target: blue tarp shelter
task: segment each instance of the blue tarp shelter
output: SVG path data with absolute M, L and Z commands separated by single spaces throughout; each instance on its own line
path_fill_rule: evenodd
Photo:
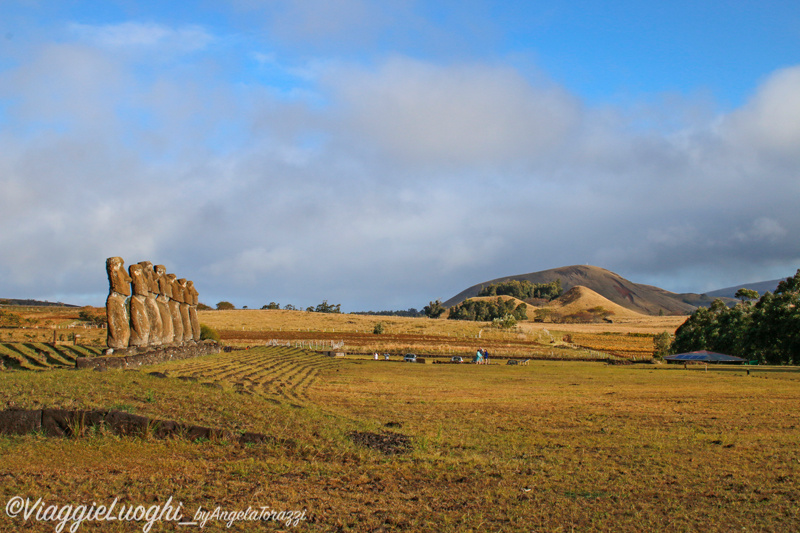
M 747 361 L 740 357 L 701 350 L 703 351 L 697 351 L 672 355 L 664 358 L 667 362 L 690 362 L 713 363 L 743 363 Z

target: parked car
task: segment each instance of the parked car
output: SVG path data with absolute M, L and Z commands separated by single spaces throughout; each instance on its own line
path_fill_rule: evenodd
M 405 355 L 404 360 L 406 362 L 416 362 L 417 360 L 417 356 L 414 354 L 413 354 L 410 353 Z
M 451 358 L 451 362 L 454 363 L 463 363 L 463 357 L 459 356 L 454 356 Z

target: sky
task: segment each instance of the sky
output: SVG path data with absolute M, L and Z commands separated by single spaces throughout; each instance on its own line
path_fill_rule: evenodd
M 105 258 L 120 255 L 127 264 L 147 260 L 194 282 L 205 304 L 226 301 L 256 309 L 271 302 L 305 308 L 326 300 L 350 311 L 418 308 L 490 279 L 577 264 L 599 265 L 631 280 L 678 292 L 699 292 L 794 275 L 800 264 L 800 4 L 794 0 L 689 1 L 271 0 L 127 1 L 3 0 L 0 4 L 0 296 L 102 306 L 108 293 Z

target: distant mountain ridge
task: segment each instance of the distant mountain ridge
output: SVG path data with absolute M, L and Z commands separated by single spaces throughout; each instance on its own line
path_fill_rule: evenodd
M 740 288 L 745 288 L 757 291 L 761 296 L 766 292 L 774 292 L 780 282 L 784 280 L 784 278 L 775 280 L 750 283 L 720 289 L 705 293 L 709 296 L 714 297 L 720 297 L 735 298 L 735 294 Z
M 632 282 L 615 273 L 600 267 L 585 265 L 574 265 L 525 274 L 503 277 L 473 285 L 446 301 L 444 305 L 449 307 L 471 297 L 477 296 L 482 288 L 491 284 L 512 280 L 525 280 L 535 284 L 552 282 L 559 278 L 565 292 L 576 286 L 584 286 L 618 305 L 642 314 L 655 315 L 661 313 L 671 315 L 683 315 L 692 313 L 697 307 L 708 306 L 716 298 L 709 294 L 683 293 L 673 293 L 657 287 Z M 722 298 L 729 302 L 734 302 L 731 298 Z
M 47 306 L 70 307 L 78 307 L 78 306 L 57 302 L 42 301 L 31 299 L 16 299 L 0 298 L 0 305 L 25 306 Z

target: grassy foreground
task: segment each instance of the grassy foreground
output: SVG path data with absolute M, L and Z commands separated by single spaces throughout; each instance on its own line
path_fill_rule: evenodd
M 0 437 L 0 504 L 16 496 L 40 498 L 57 505 L 113 501 L 146 506 L 172 499 L 182 502 L 187 519 L 199 508 L 243 509 L 264 506 L 279 510 L 308 510 L 297 530 L 322 531 L 794 531 L 800 528 L 800 374 L 785 370 L 755 369 L 749 377 L 743 369 L 688 370 L 647 365 L 619 366 L 574 362 L 533 362 L 528 366 L 426 365 L 352 359 L 334 360 L 296 350 L 257 348 L 150 367 L 139 371 L 5 371 L 0 382 L 0 405 L 26 408 L 113 409 L 231 430 L 267 433 L 279 438 L 274 443 L 243 446 L 225 442 L 194 442 L 117 436 L 100 430 L 79 438 L 53 439 L 36 435 Z M 350 432 L 387 430 L 411 436 L 413 448 L 408 454 L 388 455 L 353 443 Z M 206 531 L 268 531 L 292 529 L 273 521 L 256 524 L 208 522 Z M 0 511 L 0 531 L 53 531 L 55 524 L 13 520 Z M 142 531 L 144 523 L 82 524 L 81 530 Z M 194 531 L 190 528 L 155 522 L 152 531 Z

